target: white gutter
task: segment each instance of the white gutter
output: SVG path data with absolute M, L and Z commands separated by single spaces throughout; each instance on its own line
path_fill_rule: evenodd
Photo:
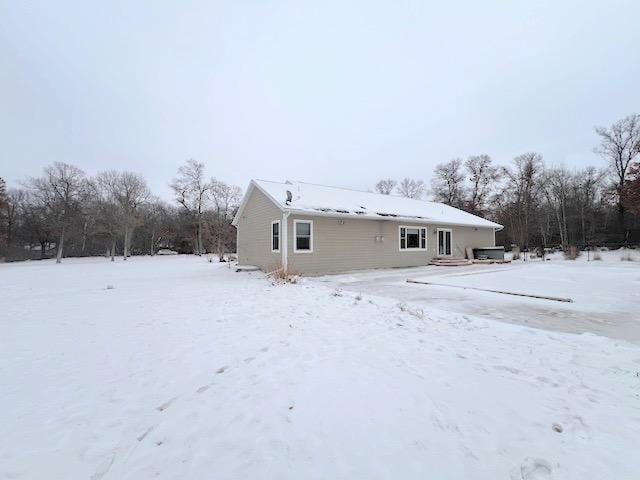
M 291 213 L 287 211 L 283 212 L 282 219 L 282 230 L 281 235 L 282 239 L 281 252 L 281 259 L 283 271 L 285 275 L 288 270 L 288 218 Z

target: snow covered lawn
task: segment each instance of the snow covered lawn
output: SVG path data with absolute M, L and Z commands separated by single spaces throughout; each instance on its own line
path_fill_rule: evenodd
M 273 285 L 259 273 L 238 273 L 196 257 L 179 256 L 110 262 L 100 258 L 65 261 L 62 265 L 40 262 L 0 265 L 0 478 L 17 479 L 382 479 L 638 479 L 637 447 L 640 440 L 640 345 L 599 335 L 556 332 L 492 320 L 486 311 L 475 317 L 464 307 L 444 299 L 401 302 L 392 295 L 376 296 L 336 288 L 320 279 L 308 279 L 297 285 Z M 597 285 L 612 308 L 637 321 L 640 265 L 631 263 L 626 272 L 602 268 Z M 611 282 L 632 282 L 631 298 L 615 299 Z M 492 301 L 511 310 L 509 297 L 494 296 Z M 562 279 L 564 262 L 545 281 Z M 577 300 L 573 312 L 594 310 Z

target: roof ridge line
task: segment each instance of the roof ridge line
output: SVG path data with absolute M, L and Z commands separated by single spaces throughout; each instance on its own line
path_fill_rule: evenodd
M 341 190 L 345 190 L 359 193 L 363 193 L 387 197 L 398 198 L 415 201 L 423 203 L 427 203 L 441 205 L 447 205 L 443 203 L 427 200 L 412 198 L 396 194 L 385 194 L 378 192 L 368 191 L 345 187 L 341 187 L 330 185 L 308 182 L 293 180 L 292 183 L 295 184 L 297 183 L 305 185 L 310 185 Z M 273 182 L 278 183 L 286 184 L 285 182 Z

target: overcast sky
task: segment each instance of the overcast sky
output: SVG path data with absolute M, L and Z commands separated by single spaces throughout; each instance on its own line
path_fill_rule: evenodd
M 143 173 L 156 193 L 168 198 L 168 183 L 183 160 L 193 158 L 206 163 L 208 174 L 244 188 L 251 178 L 309 181 L 362 189 L 371 188 L 379 177 L 416 177 L 428 180 L 435 163 L 485 152 L 502 164 L 524 151 L 538 150 L 548 162 L 575 167 L 602 162 L 591 150 L 598 143 L 592 128 L 640 111 L 640 1 L 529 1 L 409 2 L 343 1 L 289 2 L 33 1 L 0 0 L 0 174 L 13 185 L 26 176 L 39 174 L 43 166 L 56 160 L 75 164 L 91 175 L 110 167 Z

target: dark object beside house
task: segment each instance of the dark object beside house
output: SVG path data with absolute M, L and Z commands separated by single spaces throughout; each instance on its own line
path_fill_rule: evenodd
M 485 260 L 487 259 L 492 260 L 504 260 L 504 246 L 496 246 L 494 247 L 489 247 L 473 248 L 474 259 Z

